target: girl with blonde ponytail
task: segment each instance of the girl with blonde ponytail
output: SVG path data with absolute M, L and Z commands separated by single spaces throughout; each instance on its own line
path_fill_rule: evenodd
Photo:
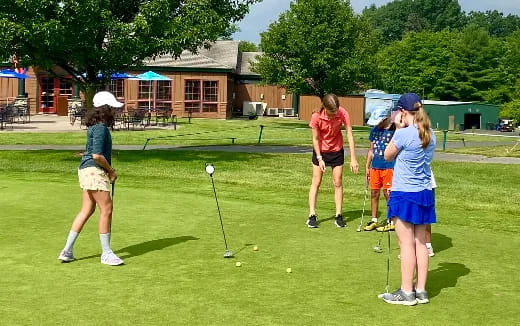
M 401 286 L 396 292 L 379 295 L 385 302 L 393 304 L 412 305 L 429 302 L 426 285 L 428 271 L 429 257 L 426 243 L 427 227 L 436 221 L 435 202 L 432 187 L 432 176 L 430 167 L 433 157 L 436 141 L 435 135 L 430 127 L 430 121 L 422 105 L 421 97 L 414 93 L 406 93 L 401 96 L 397 105 L 397 113 L 395 117 L 396 130 L 384 153 L 385 160 L 395 160 L 391 191 L 389 200 L 387 218 L 393 219 L 400 246 L 401 270 Z M 417 280 L 414 286 L 414 274 Z

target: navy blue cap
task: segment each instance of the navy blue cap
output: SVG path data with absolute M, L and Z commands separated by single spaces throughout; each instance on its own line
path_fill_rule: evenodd
M 409 111 L 417 111 L 415 110 L 419 109 L 414 106 L 419 102 L 422 106 L 422 101 L 420 97 L 415 93 L 404 93 L 399 99 L 397 105 L 393 110 L 402 109 Z

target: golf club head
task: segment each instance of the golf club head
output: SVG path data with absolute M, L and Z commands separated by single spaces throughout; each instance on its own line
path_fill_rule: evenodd
M 231 258 L 233 257 L 233 253 L 229 250 L 226 250 L 224 254 L 224 258 Z
M 379 294 L 378 293 L 378 298 L 382 299 L 386 296 L 390 296 L 391 295 L 387 290 L 387 292 Z

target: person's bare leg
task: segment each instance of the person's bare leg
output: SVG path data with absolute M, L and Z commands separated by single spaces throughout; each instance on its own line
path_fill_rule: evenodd
M 316 204 L 318 195 L 318 191 L 321 184 L 323 173 L 319 166 L 313 165 L 313 169 L 312 180 L 309 192 L 309 216 L 312 215 L 316 215 Z
M 95 207 L 96 203 L 94 199 L 88 190 L 82 190 L 82 206 L 80 211 L 75 218 L 72 224 L 71 230 L 80 233 L 85 224 L 95 211 Z
M 425 240 L 427 232 L 427 225 L 415 225 L 414 227 L 415 249 L 417 269 L 417 281 L 416 288 L 420 291 L 424 291 L 427 279 L 429 260 L 428 250 L 425 245 Z
M 371 217 L 373 218 L 377 218 L 378 216 L 378 206 L 380 195 L 380 189 L 371 189 Z
M 82 206 L 80 212 L 76 216 L 72 224 L 71 229 L 67 237 L 65 245 L 63 249 L 58 258 L 59 259 L 65 262 L 69 262 L 74 260 L 73 251 L 74 244 L 78 237 L 81 231 L 85 224 L 95 211 L 95 202 L 88 190 L 82 190 Z
M 416 245 L 414 233 L 414 225 L 403 221 L 398 218 L 394 218 L 394 221 L 399 242 L 400 250 L 401 272 L 401 289 L 408 293 L 413 291 L 413 281 L 416 262 Z
M 100 208 L 99 229 L 99 233 L 102 234 L 110 233 L 110 228 L 112 217 L 112 210 L 113 208 L 112 199 L 110 195 L 110 192 L 106 191 L 92 191 L 91 193 L 92 197 Z
M 339 165 L 341 166 L 336 166 L 332 168 L 332 175 L 333 179 L 334 191 L 335 195 L 334 195 L 336 211 L 336 215 L 341 214 L 342 214 L 343 194 L 342 176 L 343 172 L 343 165 Z
M 425 243 L 430 243 L 431 245 L 431 224 L 427 224 L 426 226 Z

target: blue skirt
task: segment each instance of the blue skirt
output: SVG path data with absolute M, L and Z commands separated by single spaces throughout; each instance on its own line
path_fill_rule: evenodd
M 433 190 L 424 190 L 419 192 L 409 192 L 391 191 L 388 203 L 387 217 L 390 218 L 397 217 L 406 222 L 413 224 L 429 224 L 436 223 L 435 200 Z

